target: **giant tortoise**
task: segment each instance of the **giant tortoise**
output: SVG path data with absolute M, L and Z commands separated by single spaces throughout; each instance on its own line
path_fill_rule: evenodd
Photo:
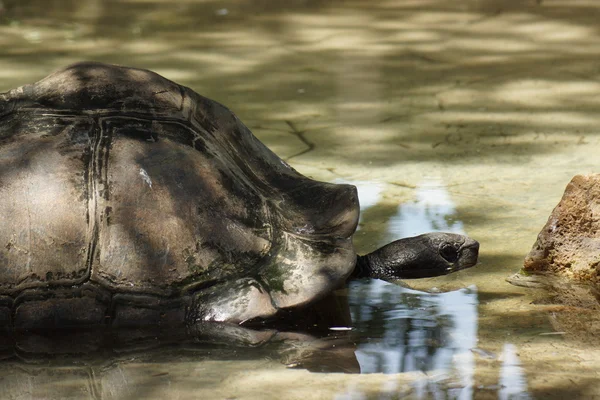
M 459 234 L 433 233 L 395 241 L 365 256 L 356 256 L 352 241 L 360 210 L 355 186 L 319 182 L 301 175 L 262 144 L 228 108 L 150 71 L 89 62 L 69 66 L 36 83 L 0 94 L 0 326 L 22 329 L 155 324 L 164 325 L 210 321 L 241 322 L 309 304 L 342 285 L 349 277 L 368 276 L 385 279 L 416 278 L 446 274 L 475 265 L 479 243 Z

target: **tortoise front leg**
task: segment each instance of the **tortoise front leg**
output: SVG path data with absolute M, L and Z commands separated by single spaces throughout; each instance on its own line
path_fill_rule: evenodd
M 278 310 L 273 306 L 270 294 L 259 282 L 252 278 L 245 278 L 219 284 L 209 288 L 205 288 L 194 294 L 191 307 L 187 314 L 187 324 L 213 321 L 235 323 L 240 324 L 248 320 L 259 317 L 265 318 L 274 315 Z

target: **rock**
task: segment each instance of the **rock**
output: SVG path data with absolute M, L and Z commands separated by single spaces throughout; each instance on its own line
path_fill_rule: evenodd
M 552 298 L 552 302 L 571 306 L 598 309 L 600 301 L 600 174 L 576 175 L 568 185 L 559 204 L 555 207 L 546 224 L 538 235 L 537 240 L 526 257 L 521 271 L 508 278 L 508 282 L 514 285 L 548 290 Z
M 555 207 L 546 224 L 539 234 L 530 252 L 525 259 L 523 270 L 530 273 L 547 272 L 553 275 L 561 276 L 574 281 L 591 283 L 600 286 L 600 174 L 576 175 L 568 185 L 559 204 Z

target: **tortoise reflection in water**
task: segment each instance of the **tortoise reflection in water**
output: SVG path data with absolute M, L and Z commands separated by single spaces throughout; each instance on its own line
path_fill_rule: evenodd
M 355 186 L 318 182 L 302 176 L 263 145 L 227 108 L 149 71 L 95 63 L 80 63 L 55 73 L 38 82 L 0 94 L 0 306 L 0 324 L 18 329 L 94 326 L 170 325 L 203 321 L 240 322 L 308 304 L 340 286 L 349 277 L 370 276 L 383 279 L 416 278 L 446 274 L 475 265 L 479 243 L 460 234 L 432 233 L 393 242 L 366 256 L 356 256 L 351 239 L 357 225 L 359 206 Z

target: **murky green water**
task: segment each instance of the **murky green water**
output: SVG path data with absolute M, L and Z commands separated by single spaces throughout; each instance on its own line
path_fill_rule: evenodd
M 231 107 L 259 138 L 302 173 L 320 180 L 353 183 L 359 188 L 362 210 L 360 226 L 354 240 L 360 254 L 397 238 L 434 230 L 465 232 L 481 242 L 481 263 L 475 268 L 445 277 L 408 282 L 412 289 L 377 281 L 359 281 L 337 294 L 351 317 L 317 333 L 269 332 L 252 338 L 254 345 L 177 340 L 177 335 L 127 337 L 124 341 L 76 337 L 50 340 L 59 356 L 41 356 L 36 351 L 49 343 L 46 338 L 7 339 L 0 348 L 0 397 L 12 399 L 111 398 L 295 399 L 600 398 L 600 351 L 598 340 L 586 334 L 585 320 L 564 320 L 564 310 L 532 304 L 537 294 L 505 283 L 504 278 L 517 270 L 570 178 L 577 173 L 598 172 L 600 83 L 599 5 L 592 1 L 459 1 L 278 1 L 56 0 L 0 0 L 0 92 L 34 81 L 67 64 L 82 60 L 95 60 L 151 69 Z M 85 355 L 65 356 L 63 349 L 70 346 Z M 576 317 L 579 310 L 566 311 Z

